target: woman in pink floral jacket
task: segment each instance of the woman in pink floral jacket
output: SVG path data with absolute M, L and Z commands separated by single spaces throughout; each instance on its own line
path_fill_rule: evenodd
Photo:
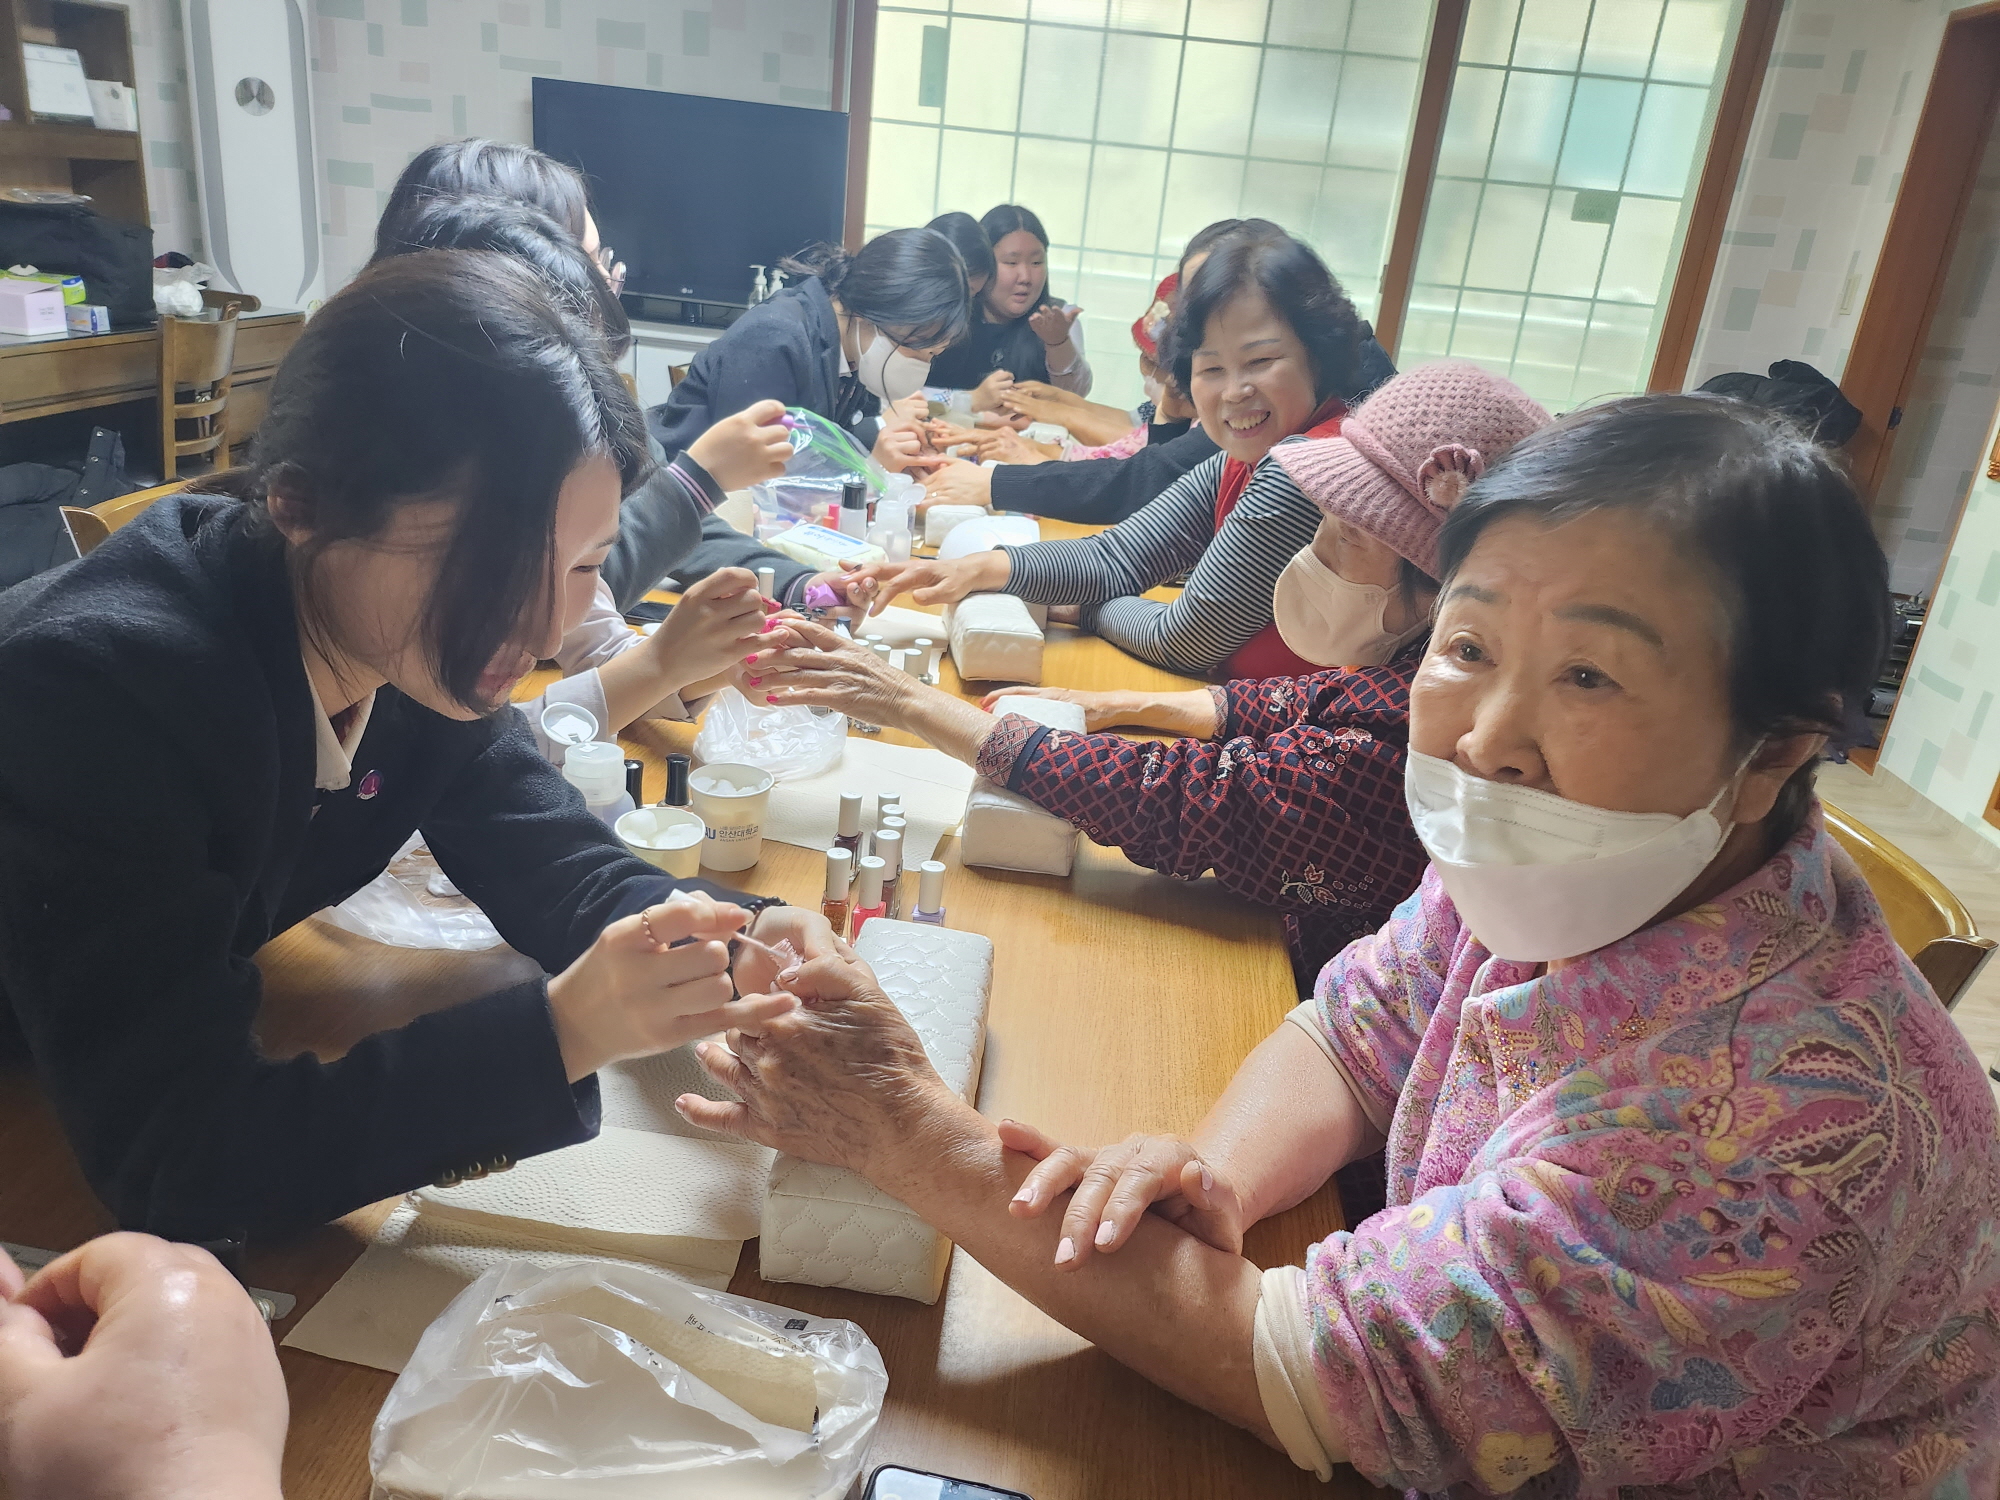
M 812 1004 L 704 1056 L 744 1103 L 681 1102 L 689 1118 L 867 1173 L 1032 1300 L 1140 1371 L 1328 1475 L 1338 1461 L 1414 1493 L 1613 1497 L 1992 1497 L 2000 1483 L 2000 1124 L 1986 1079 L 1941 1005 L 1896 946 L 1868 886 L 1826 833 L 1810 779 L 1819 750 L 1866 698 L 1887 634 L 1885 565 L 1848 481 L 1803 435 L 1722 398 L 1659 395 L 1579 412 L 1528 440 L 1476 484 L 1445 523 L 1439 615 L 1413 689 L 1407 802 L 1432 868 L 1386 926 L 1333 958 L 1309 1001 L 1252 1054 L 1192 1140 L 1147 1135 L 1099 1149 L 1060 1146 L 1023 1125 L 992 1126 L 944 1091 L 863 964 L 823 959 L 784 981 Z M 1318 1191 L 1336 1167 L 1387 1143 L 1388 1208 L 1313 1248 L 1304 1265 L 1261 1271 L 1241 1254 L 1245 1227 Z

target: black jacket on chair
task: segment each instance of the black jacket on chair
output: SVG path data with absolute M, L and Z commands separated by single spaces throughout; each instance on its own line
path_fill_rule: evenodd
M 666 402 L 647 410 L 648 430 L 669 459 L 682 453 L 715 422 L 768 398 L 816 412 L 850 432 L 864 452 L 873 447 L 878 431 L 879 400 L 850 377 L 841 377 L 840 327 L 829 295 L 818 277 L 810 277 L 752 308 L 695 356 L 687 373 Z M 681 533 L 652 523 L 649 511 L 675 497 L 647 488 L 625 500 L 620 541 L 606 566 L 622 608 L 670 573 L 684 587 L 724 567 L 773 568 L 780 600 L 813 570 L 737 532 L 713 515 L 702 518 L 699 543 L 670 554 L 661 547 L 636 556 L 637 538 L 657 531 L 663 538 Z
M 454 722 L 385 687 L 379 690 L 346 790 L 316 791 L 316 722 L 282 549 L 262 516 L 233 500 L 197 495 L 165 498 L 89 555 L 0 594 L 0 671 L 7 727 L 0 734 L 0 1014 L 11 1014 L 89 1180 L 123 1226 L 201 1241 L 273 1233 L 319 1223 L 484 1159 L 525 1156 L 589 1139 L 598 1129 L 597 1081 L 567 1082 L 542 979 L 517 985 L 364 1040 L 337 1061 L 265 1059 L 253 1041 L 261 979 L 251 957 L 270 938 L 371 881 L 417 829 L 458 888 L 481 904 L 505 939 L 552 974 L 566 968 L 610 921 L 664 897 L 675 883 L 626 853 L 534 746 L 519 714 Z

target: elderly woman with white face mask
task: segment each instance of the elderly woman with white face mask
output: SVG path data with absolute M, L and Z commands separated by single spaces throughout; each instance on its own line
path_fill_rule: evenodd
M 883 666 L 875 656 L 829 631 L 793 626 L 799 650 L 761 650 L 749 670 L 773 702 L 829 706 L 921 736 L 1142 864 L 1191 880 L 1211 871 L 1225 888 L 1280 909 L 1303 986 L 1340 947 L 1376 927 L 1414 887 L 1424 862 L 1401 801 L 1410 683 L 1428 627 L 1440 522 L 1470 477 L 1550 418 L 1512 384 L 1465 363 L 1437 363 L 1394 377 L 1355 410 L 1341 436 L 1279 444 L 1270 478 L 1323 513 L 1317 534 L 1280 574 L 1275 615 L 1289 649 L 1325 670 L 1301 677 L 1252 679 L 1170 694 L 1019 689 L 1084 705 L 1091 734 L 1068 734 L 1007 710 L 1007 692 L 988 697 L 983 710 Z M 1165 745 L 1100 731 L 1117 724 L 1147 725 L 1188 736 Z
M 988 1122 L 944 1088 L 866 966 L 843 953 L 780 976 L 802 1008 L 699 1051 L 743 1102 L 679 1101 L 688 1119 L 862 1172 L 1026 1297 L 1140 1372 L 1327 1474 L 1344 1460 L 1374 1481 L 1422 1494 L 1667 1497 L 1992 1496 L 2000 1474 L 2000 1125 L 1983 1071 L 1820 816 L 1811 767 L 1829 737 L 1860 716 L 1887 645 L 1887 566 L 1848 477 L 1800 431 L 1726 398 L 1652 395 L 1577 413 L 1526 441 L 1454 506 L 1440 541 L 1443 595 L 1411 696 L 1408 804 L 1433 867 L 1391 920 L 1329 963 L 1314 998 L 1253 1052 L 1193 1139 L 1143 1135 L 1103 1149 L 1059 1146 L 1028 1127 Z M 1340 1164 L 1387 1143 L 1389 1206 L 1311 1249 L 1305 1264 L 1264 1270 L 1241 1253 L 1246 1227 L 1312 1194 Z

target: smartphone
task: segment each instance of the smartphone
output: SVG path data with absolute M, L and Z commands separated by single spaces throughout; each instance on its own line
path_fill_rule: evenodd
M 666 603 L 642 600 L 637 602 L 623 612 L 625 619 L 636 624 L 655 624 L 664 620 L 672 607 Z
M 984 1485 L 976 1482 L 895 1466 L 877 1467 L 871 1477 L 863 1500 L 1031 1500 L 1025 1493 Z

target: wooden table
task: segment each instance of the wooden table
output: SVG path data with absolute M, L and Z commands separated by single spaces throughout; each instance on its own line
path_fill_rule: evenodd
M 1187 1131 L 1295 1000 L 1276 917 L 1202 883 L 1173 882 L 1085 841 L 1070 879 L 965 869 L 946 840 L 948 925 L 989 934 L 996 943 L 996 973 L 979 1107 L 990 1117 L 1015 1116 L 1077 1141 L 1113 1140 L 1136 1128 Z M 1156 1500 L 1377 1494 L 1345 1468 L 1329 1489 L 1246 1435 L 1160 1391 L 1047 1318 L 958 1251 L 939 1305 L 761 1281 L 751 1244 L 731 1285 L 733 1292 L 861 1324 L 882 1350 L 892 1384 L 870 1458 L 1021 1489 L 1038 1500 Z M 260 1035 L 271 1053 L 336 1055 L 363 1036 L 535 972 L 509 949 L 473 955 L 395 951 L 310 922 L 278 938 L 257 957 L 268 984 Z M 366 1493 L 369 1426 L 393 1379 L 384 1373 L 288 1349 L 280 1351 L 293 1409 L 284 1480 L 290 1500 L 362 1500 Z M 33 1080 L 0 1074 L 0 1239 L 54 1248 L 109 1229 Z M 252 1284 L 297 1295 L 302 1312 L 344 1272 L 393 1205 L 384 1203 L 248 1258 Z M 1135 662 L 1103 642 L 1052 628 L 1045 677 L 1056 686 L 1170 688 L 1195 684 Z M 1261 1266 L 1301 1261 L 1308 1245 L 1341 1225 L 1332 1188 L 1253 1230 L 1248 1252 Z M 824 866 L 820 853 L 767 841 L 760 866 L 721 882 L 816 905 Z M 625 740 L 628 753 L 646 760 L 648 797 L 662 795 L 664 754 L 689 747 L 691 727 L 648 721 Z
M 0 425 L 81 409 L 158 398 L 160 336 L 156 326 L 44 339 L 0 334 Z M 265 309 L 240 315 L 229 409 L 230 432 L 248 434 L 256 428 L 265 408 L 268 384 L 283 357 L 302 332 L 305 315 L 295 310 Z

